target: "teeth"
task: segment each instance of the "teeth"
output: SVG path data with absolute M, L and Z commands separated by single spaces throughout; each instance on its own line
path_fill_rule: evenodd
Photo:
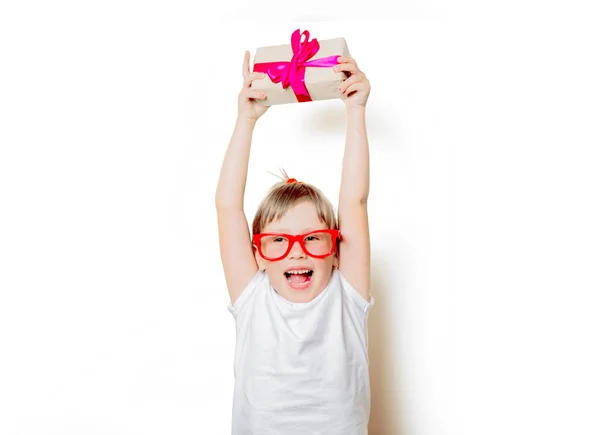
M 292 270 L 285 273 L 292 274 L 299 274 L 308 273 L 311 271 L 307 269 L 305 270 Z

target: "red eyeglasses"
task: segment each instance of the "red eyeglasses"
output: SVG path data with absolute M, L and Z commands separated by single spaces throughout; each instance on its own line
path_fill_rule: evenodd
M 324 258 L 332 254 L 335 250 L 337 240 L 342 238 L 339 230 L 325 229 L 312 231 L 304 234 L 293 235 L 282 233 L 270 233 L 256 234 L 252 237 L 253 242 L 262 258 L 271 261 L 276 261 L 284 258 L 288 255 L 297 240 L 305 253 L 309 256 L 316 258 Z

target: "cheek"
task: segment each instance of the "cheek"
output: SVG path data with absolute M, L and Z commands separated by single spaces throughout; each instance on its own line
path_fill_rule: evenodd
M 284 269 L 273 264 L 269 264 L 269 270 L 268 268 L 271 277 L 275 279 L 280 279 L 284 278 Z
M 318 268 L 319 274 L 324 280 L 328 280 L 329 275 L 332 271 L 333 266 L 334 262 L 332 257 L 331 259 L 331 257 L 321 263 L 319 263 Z

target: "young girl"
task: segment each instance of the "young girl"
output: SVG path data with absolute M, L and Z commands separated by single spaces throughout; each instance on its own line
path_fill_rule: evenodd
M 287 178 L 273 187 L 260 205 L 253 222 L 251 238 L 243 209 L 244 194 L 253 129 L 258 119 L 269 107 L 254 103 L 265 96 L 250 88 L 253 80 L 265 77 L 263 73 L 250 73 L 248 51 L 243 62 L 243 86 L 238 98 L 238 117 L 222 166 L 216 196 L 221 257 L 231 302 L 228 308 L 236 320 L 235 380 L 232 435 L 366 435 L 370 413 L 370 390 L 367 347 L 367 314 L 375 302 L 370 293 L 370 245 L 367 212 L 367 200 L 369 189 L 369 160 L 365 118 L 365 108 L 371 84 L 352 58 L 341 56 L 333 70 L 346 72 L 346 77 L 339 90 L 345 104 L 347 124 L 337 222 L 331 203 L 313 185 Z

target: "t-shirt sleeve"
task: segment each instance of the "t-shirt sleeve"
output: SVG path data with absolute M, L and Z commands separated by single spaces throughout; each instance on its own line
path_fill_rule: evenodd
M 257 272 L 238 297 L 233 305 L 230 301 L 227 307 L 228 311 L 232 314 L 233 317 L 237 319 L 237 315 L 242 311 L 250 299 L 256 288 L 263 280 L 266 276 L 266 272 L 259 270 Z
M 370 300 L 368 301 L 352 286 L 338 270 L 340 280 L 342 288 L 347 295 L 357 308 L 365 314 L 371 309 L 375 302 L 373 295 L 370 295 Z

